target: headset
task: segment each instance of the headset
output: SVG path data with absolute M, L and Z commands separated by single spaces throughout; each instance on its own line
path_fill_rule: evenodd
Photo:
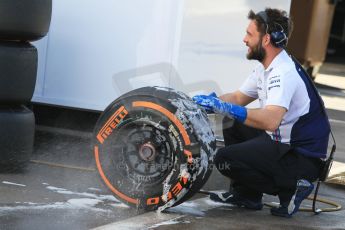
M 279 48 L 284 48 L 286 47 L 288 38 L 283 28 L 279 23 L 273 23 L 279 26 L 277 27 L 280 27 L 280 30 L 274 30 L 269 34 L 273 45 Z M 268 17 L 266 12 L 265 11 L 261 11 L 256 15 L 258 16 L 264 21 L 266 28 L 266 33 L 268 33 L 268 27 L 269 29 L 268 22 Z

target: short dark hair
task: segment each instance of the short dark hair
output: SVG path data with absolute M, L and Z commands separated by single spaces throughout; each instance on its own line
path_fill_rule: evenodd
M 273 31 L 277 31 L 281 30 L 280 26 L 283 28 L 284 32 L 288 38 L 290 37 L 293 27 L 293 23 L 291 19 L 287 16 L 287 12 L 282 10 L 269 8 L 267 8 L 264 10 L 267 16 L 267 26 L 263 19 L 259 14 L 255 14 L 253 10 L 250 10 L 248 14 L 248 19 L 253 20 L 255 20 L 255 22 L 258 28 L 258 30 L 261 34 L 265 34 L 266 32 L 269 34 L 273 32 Z

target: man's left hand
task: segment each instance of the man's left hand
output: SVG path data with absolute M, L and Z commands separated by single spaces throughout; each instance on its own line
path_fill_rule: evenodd
M 192 98 L 197 104 L 198 104 L 202 106 L 206 109 L 215 111 L 217 113 L 224 114 L 222 115 L 233 117 L 238 120 L 242 122 L 246 120 L 247 115 L 247 111 L 244 107 L 221 101 L 219 98 L 211 96 L 203 95 L 197 95 Z

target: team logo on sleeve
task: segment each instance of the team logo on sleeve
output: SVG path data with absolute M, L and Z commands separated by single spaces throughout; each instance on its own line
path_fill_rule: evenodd
M 274 88 L 280 88 L 281 83 L 280 76 L 281 75 L 277 75 L 269 78 L 268 89 L 269 91 Z

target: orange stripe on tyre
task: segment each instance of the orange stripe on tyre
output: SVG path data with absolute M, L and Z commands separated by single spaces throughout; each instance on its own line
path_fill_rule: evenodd
M 151 102 L 141 101 L 136 101 L 132 103 L 133 107 L 141 107 L 150 108 L 159 111 L 171 120 L 179 130 L 182 136 L 186 146 L 191 144 L 189 136 L 187 132 L 182 124 L 175 115 L 165 108 L 157 104 Z M 172 193 L 176 196 L 180 193 L 183 187 L 181 183 L 177 182 L 171 191 L 169 191 L 167 199 L 168 202 L 172 197 Z M 151 205 L 158 204 L 160 200 L 156 197 L 157 198 L 148 198 L 147 201 L 147 206 Z M 189 163 L 193 163 L 192 153 L 188 150 L 184 150 L 184 153 L 187 157 L 187 162 Z M 188 180 L 187 178 L 183 177 L 182 176 L 182 181 L 184 185 L 186 185 Z
M 184 127 L 175 115 L 165 108 L 157 104 L 151 102 L 141 101 L 136 101 L 132 103 L 133 107 L 143 107 L 150 108 L 156 110 L 160 112 L 170 119 L 178 128 L 182 136 L 185 143 L 185 145 L 190 145 L 190 139 L 188 134 Z
M 94 149 L 95 158 L 98 171 L 99 171 L 101 177 L 109 189 L 115 194 L 122 199 L 130 203 L 138 205 L 139 203 L 139 201 L 140 200 L 129 197 L 126 195 L 117 190 L 109 181 L 108 179 L 105 175 L 102 168 L 99 158 L 99 151 L 98 146 L 95 146 Z

